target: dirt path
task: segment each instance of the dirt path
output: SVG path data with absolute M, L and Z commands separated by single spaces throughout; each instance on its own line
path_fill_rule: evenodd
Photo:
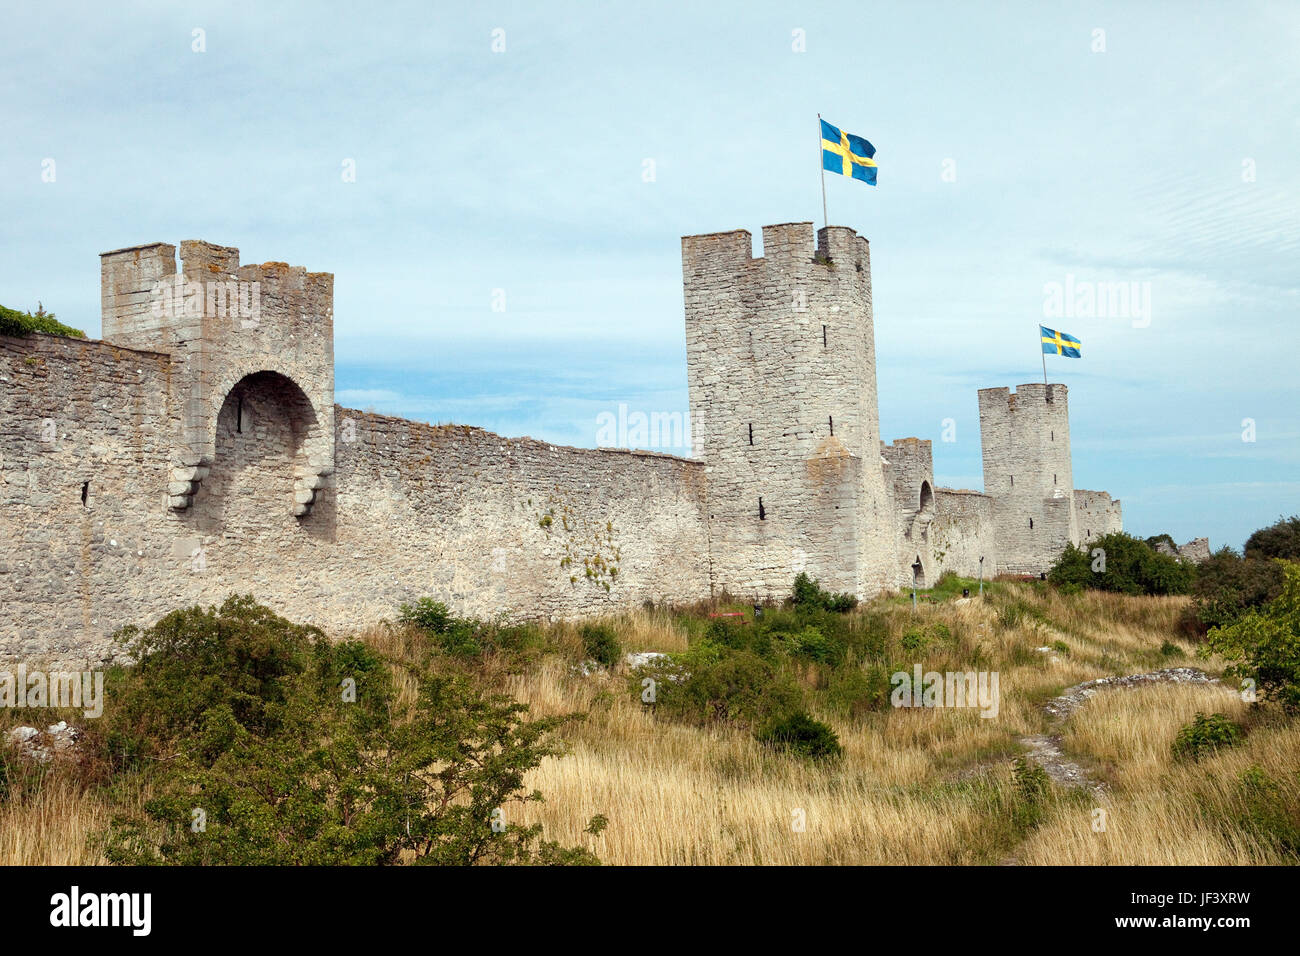
M 1062 726 L 1084 703 L 1102 689 L 1133 687 L 1150 683 L 1183 683 L 1206 684 L 1220 682 L 1198 669 L 1189 667 L 1173 667 L 1146 673 L 1097 679 L 1074 685 L 1045 704 L 1043 709 L 1049 718 L 1048 733 L 1023 736 L 1016 739 L 1026 748 L 1028 757 L 1040 765 L 1054 782 L 1072 788 L 1088 788 L 1098 793 L 1105 792 L 1105 785 L 1092 779 L 1084 768 L 1065 758 L 1060 746 Z
M 1048 733 L 1021 736 L 1016 739 L 1026 750 L 1026 756 L 1040 765 L 1055 783 L 1072 788 L 1086 788 L 1099 795 L 1106 792 L 1106 784 L 1093 779 L 1083 767 L 1065 758 L 1060 746 L 1062 725 L 1085 703 L 1101 689 L 1132 687 L 1150 683 L 1178 683 L 1203 684 L 1220 683 L 1219 679 L 1211 677 L 1198 669 L 1189 667 L 1173 667 L 1146 673 L 1098 679 L 1074 685 L 1046 703 L 1043 708 L 1049 719 Z M 1004 866 L 1019 866 L 1019 854 L 1014 852 L 1000 863 Z

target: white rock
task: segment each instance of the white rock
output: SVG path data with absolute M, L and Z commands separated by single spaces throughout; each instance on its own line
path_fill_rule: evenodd
M 14 744 L 22 744 L 31 740 L 39 735 L 39 729 L 28 726 L 20 726 L 9 731 L 6 736 L 9 743 Z
M 635 652 L 627 653 L 624 658 L 624 663 L 631 668 L 635 668 L 648 665 L 669 658 L 665 652 Z

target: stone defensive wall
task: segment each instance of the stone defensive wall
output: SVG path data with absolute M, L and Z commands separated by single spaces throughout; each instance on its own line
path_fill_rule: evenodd
M 1076 520 L 1081 541 L 1086 543 L 1104 535 L 1123 530 L 1121 503 L 1119 499 L 1112 499 L 1108 492 L 1076 489 L 1074 493 Z
M 254 372 L 233 386 L 217 415 L 211 464 L 185 507 L 177 508 L 172 492 L 176 381 L 185 374 L 174 356 L 93 341 L 34 335 L 0 339 L 0 658 L 72 666 L 114 657 L 110 634 L 125 624 L 147 624 L 179 606 L 218 603 L 232 592 L 251 593 L 280 613 L 342 633 L 397 614 L 398 604 L 431 595 L 463 614 L 517 618 L 578 617 L 653 600 L 692 601 L 710 594 L 703 466 L 697 462 L 654 453 L 562 447 L 461 426 L 433 426 L 331 406 L 335 461 L 303 512 L 298 461 L 319 420 L 292 381 L 275 372 Z
M 977 491 L 941 487 L 936 490 L 936 517 L 931 529 L 931 539 L 935 557 L 936 578 L 948 570 L 964 577 L 991 579 L 1000 571 L 1000 558 L 997 547 L 997 527 L 993 498 Z

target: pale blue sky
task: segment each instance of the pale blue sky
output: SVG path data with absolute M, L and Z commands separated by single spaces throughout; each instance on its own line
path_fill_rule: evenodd
M 336 274 L 337 399 L 345 405 L 591 446 L 602 410 L 687 410 L 679 236 L 821 217 L 815 113 L 877 145 L 880 187 L 828 178 L 831 222 L 855 227 L 872 241 L 882 434 L 933 438 L 940 483 L 981 488 L 976 389 L 1042 379 L 1034 327 L 1043 321 L 1084 340 L 1083 360 L 1048 359 L 1052 380 L 1070 384 L 1075 483 L 1121 497 L 1128 530 L 1239 545 L 1252 529 L 1300 509 L 1300 388 L 1295 371 L 1300 242 L 1300 3 L 770 4 L 245 5 L 233 11 L 208 3 L 32 4 L 0 12 L 0 209 L 0 303 L 30 309 L 40 300 L 64 320 L 99 335 L 98 252 L 141 242 L 201 238 L 241 248 L 244 261 L 280 260 Z M 1122 318 L 1043 319 L 1045 283 L 1150 282 L 1150 325 Z M 957 442 L 940 443 L 943 418 L 957 421 Z M 505 29 L 505 53 L 491 52 L 493 29 Z M 56 182 L 41 182 L 44 159 L 55 159 Z M 194 28 L 205 30 L 206 53 L 192 52 Z M 1255 420 L 1256 442 L 1242 442 L 1244 418 Z M 343 160 L 355 160 L 356 182 L 342 182 Z M 656 181 L 642 182 L 643 160 L 655 160 Z M 505 290 L 506 311 L 492 311 L 493 289 Z M 795 29 L 805 31 L 806 53 L 792 50 Z

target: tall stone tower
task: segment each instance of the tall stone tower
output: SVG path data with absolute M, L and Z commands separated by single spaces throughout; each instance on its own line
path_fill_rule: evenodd
M 706 465 L 712 586 L 738 595 L 772 597 L 788 594 L 794 575 L 805 570 L 829 588 L 865 596 L 893 586 L 898 574 L 893 510 L 881 466 L 869 251 L 868 241 L 845 226 L 813 231 L 811 222 L 763 227 L 763 258 L 752 257 L 752 235 L 746 230 L 682 238 L 689 390 L 695 453 Z
M 978 393 L 985 493 L 993 498 L 1001 568 L 1008 573 L 1037 573 L 1053 564 L 1067 544 L 1079 542 L 1071 464 L 1067 390 L 1064 384 L 1022 384 L 1012 393 L 1006 388 L 981 389 Z
M 157 242 L 101 254 L 102 339 L 117 345 L 172 355 L 169 389 L 171 462 L 165 500 L 171 511 L 183 515 L 213 487 L 225 490 L 232 468 L 263 472 L 269 477 L 242 497 L 267 512 L 306 517 L 334 467 L 333 345 L 332 330 L 333 276 L 275 262 L 240 266 L 238 249 L 193 240 L 182 242 L 179 272 L 174 245 Z

